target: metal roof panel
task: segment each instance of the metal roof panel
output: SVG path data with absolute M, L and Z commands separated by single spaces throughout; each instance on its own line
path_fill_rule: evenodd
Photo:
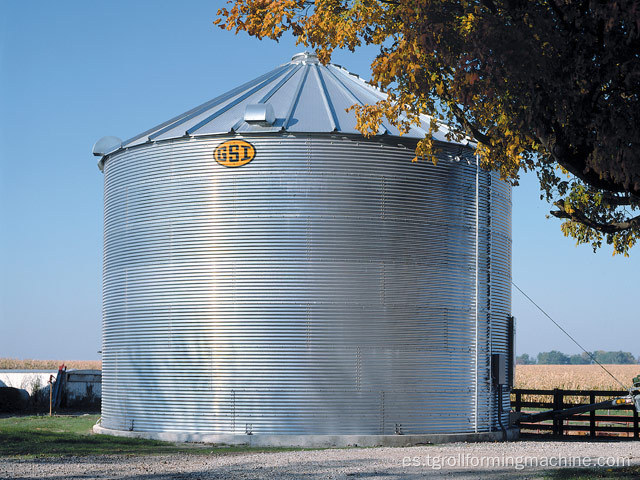
M 321 65 L 314 54 L 306 52 L 295 55 L 290 62 L 283 65 L 134 137 L 122 143 L 122 149 L 147 142 L 191 136 L 209 135 L 233 132 L 246 133 L 292 132 L 319 133 L 335 132 L 349 134 L 357 134 L 355 112 L 345 110 L 355 104 L 372 104 L 385 97 L 384 93 L 342 67 L 334 65 Z M 256 123 L 249 124 L 244 121 L 244 114 L 247 104 L 269 103 L 273 109 L 275 120 L 272 125 Z M 429 127 L 429 117 L 423 116 L 421 126 L 413 126 L 404 138 L 423 138 Z M 385 118 L 377 134 L 400 136 L 400 132 Z M 446 128 L 442 127 L 434 136 L 438 140 L 445 141 Z

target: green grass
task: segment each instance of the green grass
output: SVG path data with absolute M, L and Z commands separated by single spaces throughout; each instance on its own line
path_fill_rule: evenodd
M 178 444 L 153 440 L 128 438 L 94 434 L 90 431 L 100 415 L 83 415 L 81 416 L 28 416 L 0 418 L 0 456 L 25 457 L 108 455 L 143 455 L 181 453 L 198 454 L 218 454 L 244 452 L 303 450 L 291 448 L 263 448 L 240 446 L 230 446 L 195 444 Z

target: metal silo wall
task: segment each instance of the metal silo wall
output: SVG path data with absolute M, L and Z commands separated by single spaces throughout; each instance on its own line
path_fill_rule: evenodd
M 511 255 L 512 251 L 511 210 L 511 187 L 504 182 L 500 181 L 499 176 L 496 172 L 492 172 L 490 178 L 490 186 L 488 190 L 490 207 L 489 214 L 489 239 L 490 267 L 488 283 L 490 295 L 489 301 L 491 338 L 490 339 L 490 349 L 492 353 L 502 353 L 508 357 L 513 339 L 508 336 L 508 320 L 511 313 Z M 503 388 L 502 401 L 502 424 L 507 426 L 510 407 L 510 396 L 508 388 Z M 497 407 L 498 395 L 495 391 L 492 400 L 495 406 L 492 419 L 497 422 L 498 411 Z
M 115 154 L 105 164 L 105 228 L 102 426 L 113 429 L 155 432 L 234 433 L 365 434 L 473 432 L 495 430 L 490 377 L 490 347 L 500 339 L 501 322 L 510 309 L 510 189 L 492 174 L 477 170 L 468 149 L 446 146 L 437 167 L 429 162 L 410 163 L 413 148 L 343 137 L 299 135 L 246 137 L 257 149 L 256 159 L 241 168 L 223 168 L 213 160 L 213 148 L 230 137 L 183 139 L 142 146 Z

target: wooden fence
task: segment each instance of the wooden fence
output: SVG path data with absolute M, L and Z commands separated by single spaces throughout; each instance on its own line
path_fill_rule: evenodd
M 552 433 L 556 435 L 587 435 L 591 437 L 604 436 L 630 437 L 634 439 L 640 439 L 639 419 L 637 411 L 630 405 L 623 405 L 574 415 L 561 419 L 557 419 L 536 423 L 520 422 L 521 431 L 528 433 Z M 517 412 L 536 413 L 547 410 L 557 410 L 599 402 L 627 395 L 628 391 L 580 390 L 560 390 L 512 389 L 511 394 L 511 407 Z

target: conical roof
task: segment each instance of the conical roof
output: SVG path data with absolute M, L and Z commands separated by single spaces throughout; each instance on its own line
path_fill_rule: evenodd
M 315 54 L 305 52 L 294 55 L 291 61 L 203 104 L 171 119 L 124 142 L 117 147 L 125 148 L 146 143 L 190 136 L 199 136 L 234 133 L 238 134 L 277 132 L 308 133 L 328 133 L 361 134 L 356 128 L 356 117 L 354 111 L 346 112 L 347 108 L 355 104 L 365 105 L 375 103 L 386 95 L 343 67 L 334 64 L 322 65 Z M 404 137 L 421 139 L 429 129 L 429 117 L 421 116 L 421 126 L 414 126 Z M 387 121 L 380 126 L 378 135 L 400 136 L 399 130 Z M 446 129 L 442 128 L 433 135 L 436 140 L 447 141 L 445 137 Z

